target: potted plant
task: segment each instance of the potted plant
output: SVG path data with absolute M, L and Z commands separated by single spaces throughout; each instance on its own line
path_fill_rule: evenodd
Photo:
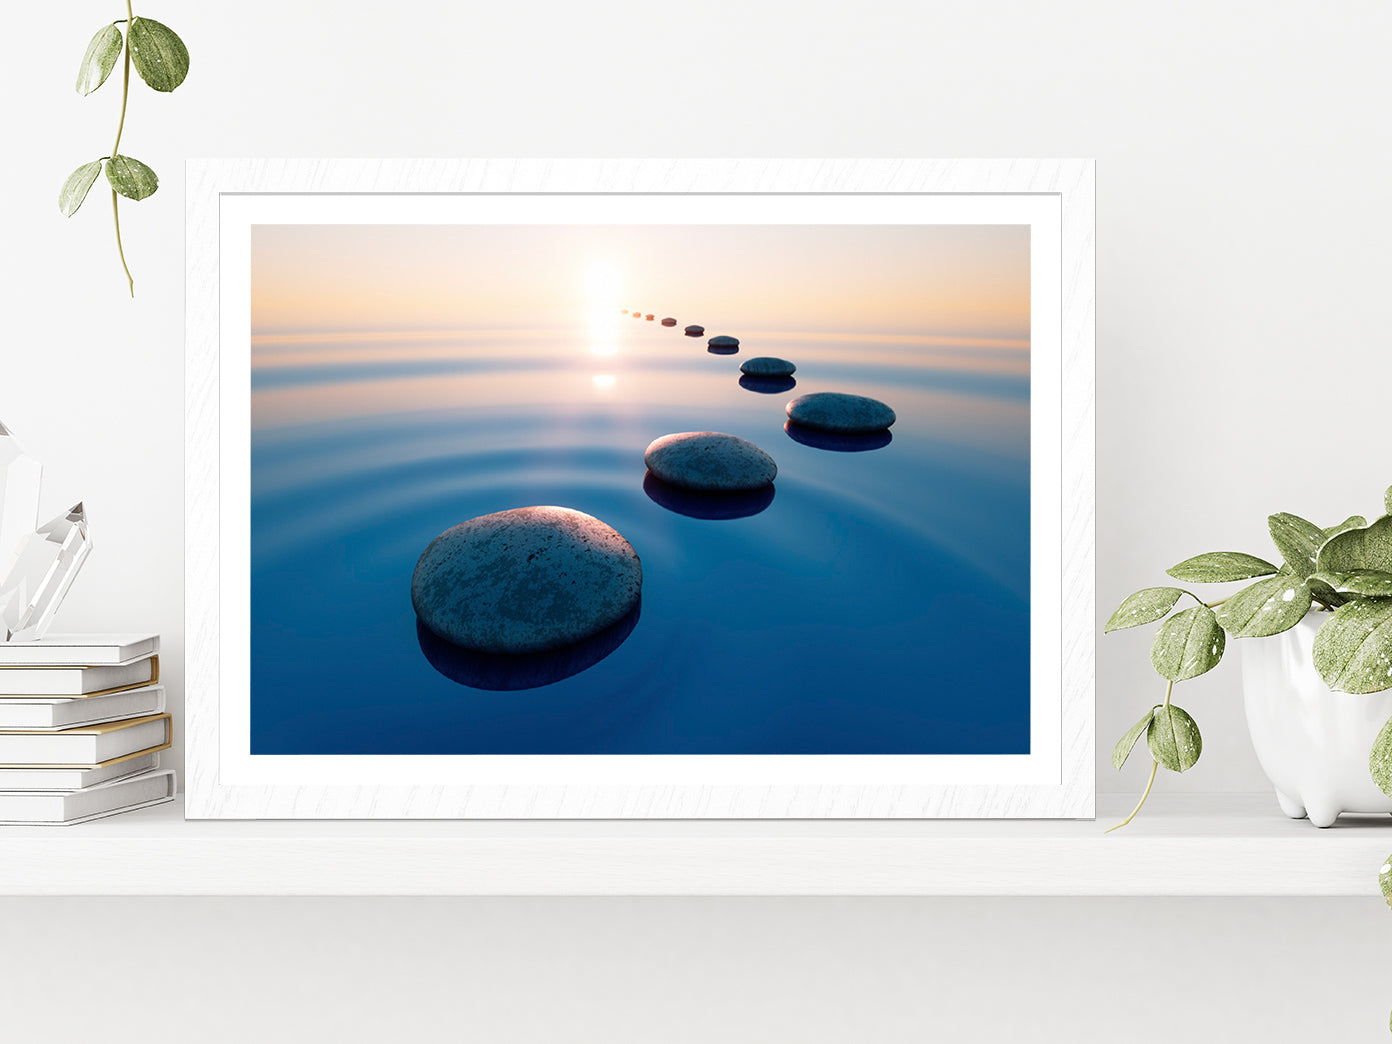
M 1221 661 L 1228 637 L 1268 639 L 1243 644 L 1244 703 L 1254 747 L 1284 812 L 1295 818 L 1308 817 L 1317 827 L 1331 826 L 1341 811 L 1392 812 L 1392 486 L 1384 494 L 1384 514 L 1371 523 L 1357 515 L 1327 530 L 1287 512 L 1269 516 L 1269 532 L 1283 562 L 1280 566 L 1241 552 L 1199 554 L 1167 570 L 1169 576 L 1186 584 L 1255 580 L 1229 597 L 1209 602 L 1180 587 L 1149 587 L 1126 598 L 1104 627 L 1104 632 L 1162 621 L 1151 647 L 1152 665 L 1167 683 L 1163 702 L 1152 707 L 1115 745 L 1111 762 L 1119 771 L 1144 733 L 1154 764 L 1138 805 L 1114 830 L 1132 821 L 1146 801 L 1160 766 L 1180 773 L 1196 764 L 1203 746 L 1195 719 L 1171 701 L 1174 684 L 1206 673 Z M 1379 885 L 1385 901 L 1392 907 L 1392 859 L 1390 855 L 1379 869 Z M 1175 610 L 1184 598 L 1191 598 L 1198 604 Z
M 1202 675 L 1220 663 L 1229 638 L 1268 640 L 1244 648 L 1244 700 L 1255 749 L 1284 811 L 1296 818 L 1307 816 L 1318 826 L 1330 826 L 1341 811 L 1392 811 L 1392 487 L 1385 493 L 1385 514 L 1370 523 L 1359 515 L 1326 529 L 1286 512 L 1269 516 L 1269 531 L 1282 560 L 1281 566 L 1242 552 L 1213 552 L 1192 557 L 1166 571 L 1182 583 L 1254 582 L 1225 598 L 1210 602 L 1184 588 L 1166 586 L 1143 589 L 1125 599 L 1104 627 L 1105 632 L 1162 621 L 1151 647 L 1151 663 L 1167 683 L 1164 698 L 1130 728 L 1113 749 L 1112 764 L 1120 770 L 1143 733 L 1153 760 L 1150 778 L 1135 810 L 1112 830 L 1130 823 L 1146 801 L 1160 766 L 1181 773 L 1196 764 L 1202 749 L 1201 734 L 1192 716 L 1171 701 L 1175 683 Z M 1392 886 L 1392 870 L 1383 878 Z

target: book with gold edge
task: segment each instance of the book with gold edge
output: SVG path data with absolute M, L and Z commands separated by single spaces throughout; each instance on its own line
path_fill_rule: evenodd
M 66 791 L 82 789 L 149 771 L 160 766 L 160 754 L 156 751 L 148 751 L 113 759 L 96 766 L 83 767 L 49 766 L 0 766 L 0 791 L 22 790 Z
M 111 759 L 168 747 L 171 740 L 171 716 L 167 713 L 154 715 L 52 732 L 0 731 L 0 766 L 96 766 Z
M 109 693 L 123 689 L 154 684 L 159 681 L 159 656 L 154 655 L 126 664 L 83 666 L 44 666 L 0 667 L 0 698 L 45 696 L 64 697 L 78 697 Z

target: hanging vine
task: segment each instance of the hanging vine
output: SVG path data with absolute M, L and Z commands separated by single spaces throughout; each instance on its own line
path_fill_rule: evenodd
M 148 86 L 160 92 L 171 92 L 183 82 L 189 70 L 189 51 L 176 33 L 158 21 L 133 15 L 131 0 L 126 0 L 127 16 L 103 27 L 94 35 L 83 57 L 76 83 L 76 91 L 85 97 L 106 82 L 119 59 L 123 59 L 122 95 L 119 120 L 112 152 L 79 167 L 70 174 L 59 191 L 59 210 L 69 218 L 79 209 L 99 174 L 104 173 L 110 186 L 117 250 L 133 298 L 135 285 L 125 258 L 120 229 L 119 196 L 138 201 L 152 195 L 158 187 L 158 177 L 148 165 L 120 152 L 129 96 L 131 65 Z M 125 35 L 118 27 L 125 24 Z

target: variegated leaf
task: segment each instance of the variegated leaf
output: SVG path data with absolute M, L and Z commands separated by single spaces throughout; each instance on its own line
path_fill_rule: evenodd
M 1152 664 L 1160 675 L 1171 681 L 1181 681 L 1196 677 L 1210 670 L 1220 662 L 1225 646 L 1225 635 L 1212 610 L 1201 606 L 1174 614 L 1162 624 L 1154 639 L 1151 652 Z
M 1367 527 L 1349 529 L 1329 539 L 1319 551 L 1317 562 L 1319 573 L 1341 573 L 1359 570 L 1375 570 L 1392 573 L 1392 515 L 1380 518 Z
M 1279 513 L 1270 516 L 1268 522 L 1270 535 L 1291 572 L 1302 579 L 1314 571 L 1317 553 L 1325 538 L 1323 529 L 1304 519 L 1289 513 Z
M 1279 570 L 1276 566 L 1257 557 L 1239 552 L 1213 552 L 1192 557 L 1167 570 L 1167 574 L 1181 581 L 1215 583 L 1247 579 L 1275 574 Z
M 89 43 L 80 66 L 75 88 L 78 93 L 85 96 L 100 87 L 110 75 L 121 53 L 124 41 L 121 31 L 114 25 L 107 25 L 98 31 Z
M 1383 598 L 1392 597 L 1392 573 L 1378 570 L 1354 570 L 1346 572 L 1312 574 L 1311 580 L 1318 579 L 1323 585 L 1341 595 L 1355 595 L 1363 597 Z
M 1289 574 L 1260 580 L 1235 594 L 1215 610 L 1216 618 L 1226 632 L 1236 638 L 1263 637 L 1277 634 L 1294 626 L 1304 618 L 1311 605 L 1311 592 L 1304 581 Z
M 1148 746 L 1154 759 L 1164 767 L 1176 772 L 1182 772 L 1192 767 L 1200 759 L 1202 748 L 1202 740 L 1197 724 L 1188 713 L 1173 704 L 1157 708 L 1146 733 Z
M 1127 597 L 1113 614 L 1104 627 L 1104 633 L 1150 623 L 1167 615 L 1184 592 L 1176 588 L 1156 587 L 1141 590 Z
M 1146 732 L 1154 716 L 1154 708 L 1130 728 L 1116 744 L 1111 755 L 1111 761 L 1115 769 L 1121 770 L 1142 733 Z
M 1341 607 L 1321 627 L 1313 643 L 1313 664 L 1332 690 L 1357 694 L 1377 692 L 1392 688 L 1392 599 L 1377 598 L 1351 601 Z

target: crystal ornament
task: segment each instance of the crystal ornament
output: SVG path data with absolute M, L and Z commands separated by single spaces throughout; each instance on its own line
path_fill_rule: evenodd
M 40 463 L 27 455 L 7 427 L 0 422 L 0 585 L 4 582 L 5 573 L 17 548 L 24 538 L 34 532 L 38 521 L 38 508 L 42 468 Z
M 83 503 L 79 504 L 31 533 L 21 544 L 0 590 L 5 641 L 38 641 L 45 634 L 77 574 L 91 550 L 88 522 Z

